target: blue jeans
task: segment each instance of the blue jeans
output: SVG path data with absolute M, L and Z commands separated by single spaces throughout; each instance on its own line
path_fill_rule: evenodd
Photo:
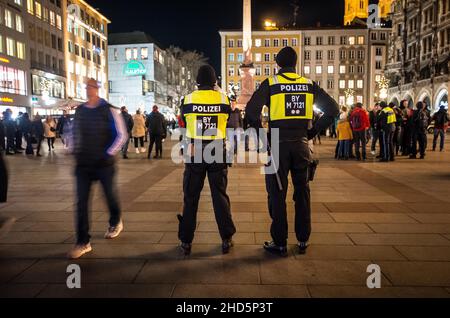
M 349 158 L 350 146 L 350 140 L 341 140 L 340 139 L 339 144 L 338 158 Z
M 75 171 L 77 192 L 77 207 L 76 224 L 77 244 L 82 245 L 89 243 L 90 239 L 89 230 L 89 224 L 88 205 L 91 187 L 91 186 L 94 181 L 98 181 L 101 183 L 107 202 L 110 214 L 109 224 L 113 227 L 118 225 L 121 218 L 121 214 L 115 180 L 115 167 L 113 166 L 100 167 L 92 166 L 77 166 Z
M 445 135 L 446 133 L 444 129 L 436 129 L 438 128 L 434 129 L 433 149 L 434 150 L 436 149 L 438 137 L 440 136 L 440 150 L 442 151 L 444 148 L 445 139 Z

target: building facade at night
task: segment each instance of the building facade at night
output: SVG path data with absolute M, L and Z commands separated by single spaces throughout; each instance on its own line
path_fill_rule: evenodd
M 40 1 L 26 0 L 26 16 L 28 41 L 30 62 L 31 90 L 31 95 L 32 111 L 33 115 L 37 113 L 41 115 L 51 113 L 54 108 L 66 103 L 66 77 L 63 22 L 63 7 L 66 2 L 59 0 L 44 0 Z
M 161 112 L 167 116 L 174 115 L 182 97 L 194 86 L 193 81 L 192 70 L 160 45 L 150 36 L 143 32 L 109 34 L 109 40 L 109 101 L 116 106 L 126 106 L 132 114 L 138 109 L 149 112 L 154 105 L 158 106 Z
M 252 44 L 253 62 L 255 69 L 255 74 L 254 78 L 256 90 L 267 77 L 277 74 L 279 69 L 276 63 L 276 57 L 278 52 L 285 46 L 290 46 L 294 48 L 299 56 L 301 55 L 301 33 L 298 31 L 273 31 L 252 31 Z M 222 52 L 221 57 L 222 90 L 227 91 L 230 86 L 235 86 L 238 91 L 240 90 L 240 65 L 244 62 L 244 58 L 242 38 L 242 31 L 220 31 Z M 301 69 L 301 62 L 299 58 L 297 69 Z
M 324 28 L 307 30 L 302 31 L 303 47 L 301 74 L 316 81 L 321 87 L 341 105 L 347 105 L 359 102 L 366 106 L 373 105 L 378 95 L 378 84 L 385 68 L 387 40 L 389 30 L 347 27 L 331 29 Z
M 432 112 L 438 110 L 441 105 L 448 107 L 449 76 L 450 26 L 450 0 L 425 0 L 423 1 L 394 1 L 391 17 L 393 26 L 389 46 L 388 63 L 386 72 L 390 81 L 389 100 L 397 104 L 402 100 L 407 100 L 411 106 L 420 101 L 424 101 Z
M 10 107 L 16 117 L 19 111 L 43 115 L 61 113 L 63 108 L 75 106 L 86 100 L 85 85 L 88 78 L 94 78 L 101 83 L 100 95 L 108 99 L 107 26 L 111 22 L 83 0 L 0 0 L 0 111 Z
M 86 96 L 85 83 L 89 78 L 93 78 L 99 82 L 101 87 L 99 93 L 102 98 L 108 99 L 108 46 L 107 44 L 109 20 L 83 0 L 69 0 L 64 8 L 64 14 L 66 21 L 64 29 L 65 48 L 65 59 L 67 79 L 67 92 L 68 98 L 76 103 L 82 102 L 86 100 Z
M 358 20 L 364 23 L 369 17 L 369 0 L 345 0 L 344 19 L 344 25 L 346 26 L 354 24 Z M 390 12 L 393 0 L 379 0 L 377 4 L 378 6 L 378 17 L 381 19 L 387 19 Z
M 341 105 L 346 105 L 351 101 L 371 105 L 375 102 L 379 93 L 378 82 L 382 77 L 386 62 L 388 38 L 391 29 L 386 28 L 370 29 L 362 27 L 342 27 L 340 28 L 315 28 L 298 30 L 260 31 L 253 32 L 253 58 L 255 70 L 255 89 L 259 86 L 262 81 L 278 73 L 278 68 L 275 61 L 276 53 L 285 46 L 292 46 L 297 52 L 299 58 L 297 68 L 298 73 L 315 81 Z M 238 47 L 243 33 L 232 31 L 220 31 L 222 47 L 222 88 L 229 91 L 230 86 L 240 82 L 239 69 L 243 56 L 242 47 Z
M 15 116 L 20 112 L 26 112 L 30 111 L 31 101 L 29 97 L 31 91 L 30 76 L 30 61 L 29 56 L 25 21 L 27 12 L 25 0 L 0 0 L 0 113 L 10 108 Z

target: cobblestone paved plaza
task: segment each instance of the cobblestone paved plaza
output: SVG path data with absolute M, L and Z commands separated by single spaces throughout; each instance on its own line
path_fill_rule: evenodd
M 334 142 L 328 140 L 315 148 L 321 161 L 316 181 L 312 183 L 313 235 L 307 255 L 296 255 L 292 244 L 288 259 L 265 254 L 261 244 L 270 237 L 264 180 L 257 165 L 238 165 L 229 170 L 229 191 L 234 219 L 237 225 L 236 246 L 229 255 L 223 257 L 207 184 L 202 194 L 192 256 L 185 259 L 178 249 L 176 214 L 182 210 L 182 180 L 183 166 L 174 164 L 170 159 L 170 144 L 166 143 L 165 160 L 148 160 L 131 153 L 129 161 L 120 160 L 118 178 L 125 230 L 117 240 L 107 241 L 102 238 L 107 226 L 107 211 L 100 189 L 96 186 L 92 201 L 92 240 L 93 252 L 76 262 L 65 260 L 66 253 L 74 242 L 74 180 L 72 176 L 72 159 L 57 148 L 55 154 L 38 159 L 19 156 L 8 158 L 11 181 L 9 203 L 0 206 L 0 217 L 9 216 L 18 219 L 11 232 L 0 241 L 0 297 L 9 297 L 446 297 L 450 296 L 450 152 L 429 152 L 425 161 L 400 158 L 394 163 L 339 161 L 333 160 Z M 66 287 L 66 268 L 71 263 L 80 264 L 82 273 L 82 289 L 70 290 Z M 382 271 L 382 289 L 370 290 L 366 286 L 368 264 L 378 264 Z M 292 189 L 289 190 L 289 217 L 293 225 Z M 295 244 L 295 235 L 290 233 L 290 243 Z

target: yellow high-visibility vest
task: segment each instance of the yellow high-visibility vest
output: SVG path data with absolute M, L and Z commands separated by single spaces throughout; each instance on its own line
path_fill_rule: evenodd
M 230 102 L 227 96 L 219 92 L 212 90 L 198 90 L 184 97 L 183 112 L 186 123 L 186 136 L 192 139 L 211 140 L 222 139 L 226 139 L 226 131 L 227 123 L 231 109 Z
M 310 80 L 293 73 L 283 73 L 284 76 L 278 75 L 269 78 L 270 94 L 270 121 L 297 119 L 304 119 L 309 120 L 313 119 L 313 107 L 314 101 L 313 82 Z
M 387 124 L 392 124 L 396 123 L 396 117 L 395 113 L 393 109 L 389 107 L 385 107 L 382 111 L 387 114 Z

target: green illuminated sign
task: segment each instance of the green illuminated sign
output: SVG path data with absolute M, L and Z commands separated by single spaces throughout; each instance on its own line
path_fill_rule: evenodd
M 124 70 L 124 74 L 128 76 L 132 76 L 145 75 L 146 73 L 146 69 L 144 65 L 141 62 L 137 61 L 131 61 L 125 65 Z

